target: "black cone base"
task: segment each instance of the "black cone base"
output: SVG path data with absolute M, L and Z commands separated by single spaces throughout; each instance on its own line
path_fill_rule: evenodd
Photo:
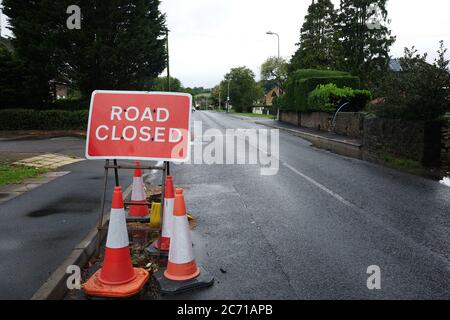
M 214 281 L 213 276 L 208 273 L 202 266 L 197 266 L 200 270 L 200 275 L 196 278 L 191 280 L 185 281 L 173 281 L 166 278 L 164 276 L 165 269 L 162 269 L 156 273 L 153 274 L 153 279 L 157 284 L 160 290 L 161 294 L 166 295 L 175 295 L 187 292 L 198 289 L 209 287 L 213 285 Z

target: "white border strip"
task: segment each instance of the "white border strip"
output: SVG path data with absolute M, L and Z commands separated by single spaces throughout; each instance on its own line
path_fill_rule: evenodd
M 96 90 L 92 92 L 91 98 L 89 116 L 86 143 L 85 155 L 86 159 L 91 160 L 111 160 L 115 159 L 120 160 L 152 161 L 164 161 L 168 162 L 173 161 L 180 163 L 187 162 L 190 160 L 191 148 L 190 140 L 187 144 L 187 148 L 186 157 L 182 159 L 162 158 L 136 157 L 112 156 L 101 156 L 103 157 L 90 156 L 88 152 L 89 148 L 90 133 L 94 99 L 96 94 L 101 93 L 119 94 L 138 95 L 157 95 L 178 96 L 189 97 L 189 108 L 188 131 L 189 134 L 191 130 L 192 102 L 192 95 L 184 93 L 165 92 L 161 92 L 155 91 L 156 92 L 144 91 L 118 91 L 100 90 Z

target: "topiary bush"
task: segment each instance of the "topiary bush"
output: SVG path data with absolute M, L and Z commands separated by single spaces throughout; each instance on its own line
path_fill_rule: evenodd
M 286 94 L 284 102 L 284 109 L 287 110 L 301 112 L 308 112 L 312 110 L 308 104 L 309 93 L 316 89 L 319 85 L 334 84 L 339 88 L 343 88 L 346 87 L 354 89 L 360 89 L 360 78 L 351 76 L 349 73 L 339 71 L 325 70 L 311 70 L 299 70 L 293 73 L 288 79 L 286 83 Z
M 31 109 L 5 109 L 0 111 L 0 130 L 86 130 L 88 122 L 89 111 L 85 110 L 81 111 L 66 111 L 54 110 L 38 111 Z
M 308 110 L 313 111 L 334 112 L 338 108 L 348 102 L 350 104 L 344 109 L 347 111 L 358 112 L 365 108 L 365 107 L 372 97 L 370 92 L 366 90 L 356 90 L 347 87 L 341 88 L 332 83 L 325 85 L 320 85 L 308 95 Z
M 88 99 L 84 98 L 80 98 L 72 99 L 68 98 L 70 99 L 63 99 L 57 100 L 49 105 L 46 109 L 57 110 L 77 111 L 80 110 L 88 110 L 90 105 L 89 97 Z

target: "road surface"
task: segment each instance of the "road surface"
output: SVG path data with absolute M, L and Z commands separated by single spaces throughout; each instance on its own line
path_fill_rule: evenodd
M 436 182 L 366 162 L 344 157 L 314 148 L 305 140 L 280 132 L 280 172 L 274 176 L 262 176 L 259 165 L 179 165 L 172 167 L 176 185 L 185 187 L 188 210 L 198 218 L 198 225 L 193 234 L 197 262 L 205 266 L 217 279 L 213 287 L 176 298 L 198 299 L 450 299 L 450 189 Z M 196 112 L 193 120 L 202 121 L 203 130 L 214 128 L 225 134 L 225 129 L 239 128 L 250 129 L 267 129 L 251 120 L 244 120 L 221 113 L 207 112 Z M 374 265 L 381 269 L 381 290 L 369 290 L 367 286 L 367 268 Z M 201 138 L 197 136 L 193 144 L 202 143 Z M 257 152 L 257 148 L 251 147 L 248 152 Z
M 193 232 L 194 247 L 197 261 L 217 279 L 213 287 L 176 297 L 184 299 L 450 299 L 450 218 L 450 189 L 436 182 L 362 161 L 344 157 L 314 148 L 305 140 L 280 132 L 279 173 L 273 176 L 262 176 L 260 165 L 172 165 L 175 185 L 185 187 L 187 207 L 197 219 L 197 226 Z M 12 200 L 0 206 L 0 299 L 29 299 L 40 286 L 95 224 L 97 219 L 102 183 L 102 163 L 86 161 L 61 168 L 70 174 Z M 84 141 L 71 138 L 55 140 L 0 142 L 0 152 L 43 151 L 83 156 Z M 226 129 L 267 129 L 250 119 L 246 120 L 220 113 L 196 112 L 193 120 L 202 122 L 203 130 L 213 129 L 224 134 Z M 367 289 L 368 266 L 378 265 L 381 270 L 381 291 Z M 253 143 L 247 150 L 236 155 L 241 159 L 258 151 Z M 193 141 L 194 146 L 207 145 L 198 134 Z M 130 176 L 121 177 L 124 187 L 130 183 Z M 207 132 L 202 138 L 210 139 Z
M 100 202 L 102 192 L 104 171 L 102 162 L 83 161 L 78 163 L 59 168 L 58 171 L 70 171 L 71 173 L 0 205 L 0 299 L 30 299 L 40 287 L 96 224 L 99 218 Z M 42 140 L 0 141 L 0 153 L 25 152 L 35 153 L 46 152 L 84 157 L 85 140 L 74 138 L 55 138 Z M 128 186 L 131 181 L 132 173 L 124 173 L 120 175 L 124 186 Z M 111 198 L 114 176 L 110 175 L 110 180 L 107 196 Z

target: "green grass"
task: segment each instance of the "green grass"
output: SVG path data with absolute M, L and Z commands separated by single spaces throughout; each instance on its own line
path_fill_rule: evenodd
M 11 184 L 19 183 L 26 179 L 34 178 L 48 171 L 48 169 L 42 168 L 37 168 L 21 166 L 18 166 L 10 164 L 4 164 L 0 163 L 0 186 Z
M 236 115 L 248 117 L 255 118 L 276 119 L 275 118 L 275 116 L 271 115 L 262 114 L 246 113 L 239 113 L 233 110 L 233 111 L 230 112 L 230 114 L 234 114 Z M 214 110 L 214 112 L 219 112 L 224 113 L 227 111 L 223 110 Z
M 235 113 L 236 115 L 247 116 L 245 117 L 260 118 L 273 119 L 276 118 L 272 115 L 261 114 L 247 113 Z
M 397 158 L 393 156 L 389 155 L 384 155 L 384 160 L 387 164 L 397 168 L 409 170 L 420 169 L 421 167 L 420 163 L 414 160 L 408 159 Z

